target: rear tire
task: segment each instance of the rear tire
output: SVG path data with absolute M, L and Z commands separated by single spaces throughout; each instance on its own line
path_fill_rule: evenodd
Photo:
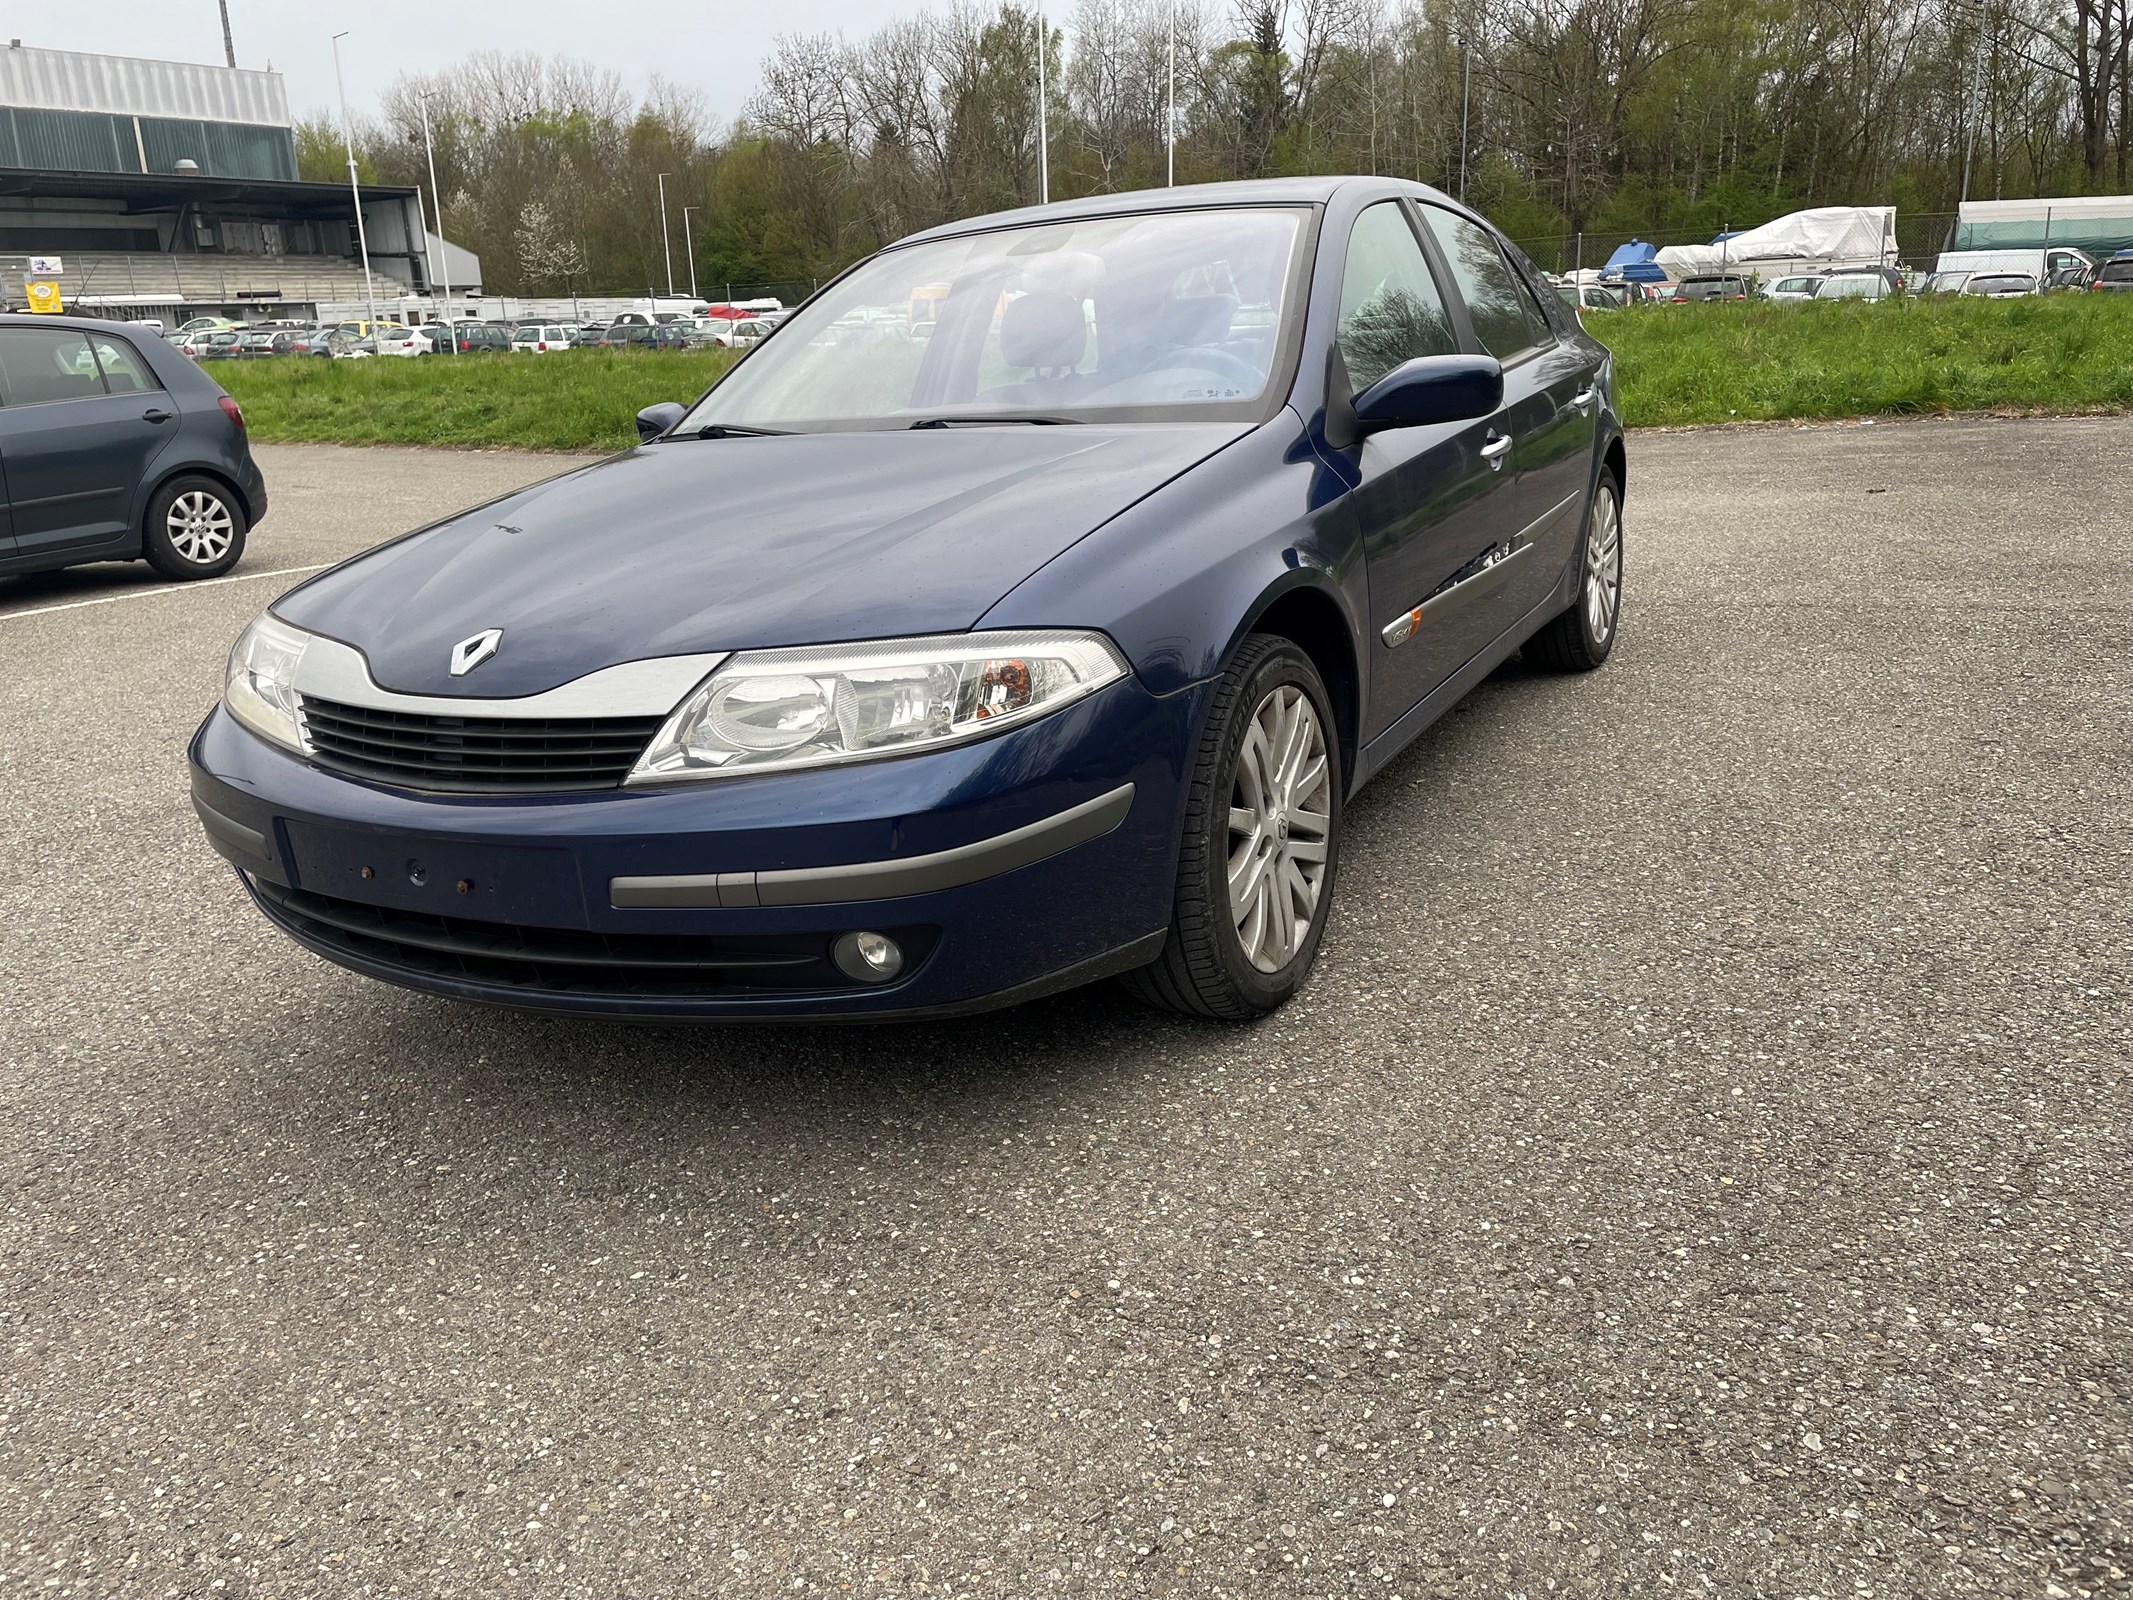
M 143 556 L 152 568 L 167 579 L 182 580 L 212 578 L 231 570 L 243 553 L 249 524 L 237 496 L 220 482 L 201 475 L 183 475 L 165 484 L 152 496 L 143 521 Z
M 1607 660 L 1619 631 L 1623 584 L 1623 550 L 1620 484 L 1612 467 L 1603 467 L 1597 482 L 1580 545 L 1578 590 L 1572 605 L 1542 628 L 1524 647 L 1529 659 L 1559 671 L 1581 672 L 1594 670 Z
M 1336 725 L 1324 685 L 1310 658 L 1290 640 L 1253 634 L 1219 680 L 1188 788 L 1173 913 L 1163 953 L 1156 962 L 1122 978 L 1128 989 L 1149 1004 L 1199 1017 L 1244 1021 L 1272 1012 L 1301 988 L 1315 960 L 1332 902 L 1339 848 L 1342 778 Z

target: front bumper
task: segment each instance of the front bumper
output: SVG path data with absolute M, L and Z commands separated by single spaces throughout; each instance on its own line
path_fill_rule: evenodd
M 1204 687 L 1155 698 L 1130 677 L 1055 715 L 981 743 L 904 759 L 666 787 L 504 797 L 426 794 L 374 784 L 317 766 L 257 739 L 217 707 L 190 749 L 194 801 L 213 846 L 239 868 L 261 911 L 299 942 L 348 968 L 425 991 L 524 1009 L 631 1017 L 898 1017 L 985 1009 L 1145 963 L 1158 953 L 1171 908 L 1184 770 L 1204 706 Z M 829 954 L 838 935 L 864 929 L 888 933 L 906 950 L 905 968 L 889 983 L 861 984 L 838 971 Z

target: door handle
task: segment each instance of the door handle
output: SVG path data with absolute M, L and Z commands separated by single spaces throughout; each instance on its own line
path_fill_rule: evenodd
M 1481 457 L 1489 462 L 1492 471 L 1500 471 L 1505 457 L 1511 448 L 1513 441 L 1509 436 L 1497 436 L 1492 438 L 1481 447 L 1479 453 Z
M 1596 397 L 1596 390 L 1589 386 L 1571 398 L 1571 405 L 1579 410 L 1581 414 L 1587 412 L 1592 405 Z
M 142 413 L 143 420 L 153 423 L 160 423 L 170 420 L 174 413 L 159 407 L 150 407 Z

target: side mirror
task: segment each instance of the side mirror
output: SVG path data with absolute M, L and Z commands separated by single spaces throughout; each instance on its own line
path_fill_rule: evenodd
M 639 442 L 644 443 L 661 437 L 678 424 L 686 413 L 686 408 L 677 402 L 662 402 L 643 408 L 636 414 L 635 423 Z
M 1389 429 L 1472 420 L 1490 415 L 1502 406 L 1503 380 L 1501 364 L 1493 357 L 1474 355 L 1415 357 L 1390 371 L 1353 400 L 1359 430 L 1365 434 Z

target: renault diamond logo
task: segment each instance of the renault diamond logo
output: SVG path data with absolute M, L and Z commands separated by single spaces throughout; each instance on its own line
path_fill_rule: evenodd
M 450 664 L 450 673 L 455 676 L 464 675 L 496 654 L 503 636 L 503 629 L 489 629 L 459 643 L 453 648 Z

